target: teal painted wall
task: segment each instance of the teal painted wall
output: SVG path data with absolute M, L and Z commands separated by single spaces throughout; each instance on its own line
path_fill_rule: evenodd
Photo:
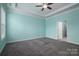
M 45 22 L 44 18 L 41 18 L 36 16 L 22 15 L 21 15 L 17 13 L 12 12 L 8 12 L 7 15 L 7 42 L 13 42 L 20 41 L 27 40 L 35 38 L 45 37 L 45 25 L 44 24 Z
M 46 36 L 50 38 L 56 38 L 57 34 L 55 33 L 57 33 L 56 28 L 56 22 L 61 21 L 67 20 L 67 27 L 68 25 L 67 29 L 68 33 L 67 31 L 68 38 L 67 41 L 69 41 L 73 43 L 78 43 L 79 45 L 79 7 L 77 8 L 76 8 L 72 10 L 68 11 L 55 15 L 53 15 L 47 18 L 46 23 Z
M 0 37 L 0 53 L 1 53 L 6 43 L 6 35 L 4 39 L 1 39 L 1 34 Z M 5 16 L 6 18 L 6 13 L 7 7 L 6 9 L 6 4 L 0 4 L 0 10 L 2 6 L 3 7 L 5 12 Z M 0 21 L 1 21 L 1 20 L 0 19 Z M 0 25 L 0 27 L 1 27 L 1 26 Z M 0 31 L 1 31 L 1 30 L 0 29 Z
M 55 15 L 49 16 L 51 17 L 44 18 L 40 17 L 42 18 L 35 16 L 31 16 L 27 14 L 28 15 L 23 15 L 13 12 L 7 12 L 7 16 L 6 14 L 7 20 L 7 24 L 6 22 L 7 28 L 6 35 L 7 35 L 4 40 L 3 39 L 2 41 L 0 37 L 0 48 L 2 51 L 2 47 L 4 47 L 6 43 L 6 41 L 9 42 L 15 42 L 19 41 L 28 40 L 30 39 L 43 37 L 56 38 L 57 37 L 56 24 L 57 21 L 62 21 L 67 20 L 68 28 L 67 27 L 68 35 L 68 39 L 66 40 L 73 42 L 75 42 L 79 44 L 79 35 L 78 37 L 79 33 L 78 30 L 79 32 L 79 19 L 78 21 L 79 17 L 79 8 L 75 8 L 77 9 L 73 9 L 73 10 L 69 12 L 65 12 Z M 5 10 L 7 9 L 6 7 Z

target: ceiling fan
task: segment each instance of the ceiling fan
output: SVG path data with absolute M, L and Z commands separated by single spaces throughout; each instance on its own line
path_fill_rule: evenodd
M 53 3 L 44 3 L 41 5 L 36 5 L 36 7 L 42 7 L 41 11 L 42 11 L 46 8 L 50 9 L 48 10 L 52 10 L 52 9 L 49 5 L 55 4 Z

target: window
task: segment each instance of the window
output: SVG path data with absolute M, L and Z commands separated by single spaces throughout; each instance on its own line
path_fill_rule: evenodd
M 5 37 L 5 11 L 3 7 L 1 7 L 1 39 L 4 39 Z

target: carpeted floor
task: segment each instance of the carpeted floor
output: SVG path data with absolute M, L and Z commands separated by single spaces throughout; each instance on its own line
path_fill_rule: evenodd
M 77 45 L 69 43 L 62 41 L 60 41 L 48 38 L 37 38 L 39 39 L 28 40 L 20 42 L 12 43 L 7 44 L 4 49 L 1 55 L 2 56 L 72 56 L 70 55 L 74 56 L 78 56 L 79 54 L 79 45 Z

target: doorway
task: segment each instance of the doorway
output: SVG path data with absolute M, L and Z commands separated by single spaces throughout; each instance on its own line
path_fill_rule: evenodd
M 57 24 L 57 39 L 64 41 L 67 39 L 67 22 L 66 21 L 62 22 L 63 21 L 58 21 Z

